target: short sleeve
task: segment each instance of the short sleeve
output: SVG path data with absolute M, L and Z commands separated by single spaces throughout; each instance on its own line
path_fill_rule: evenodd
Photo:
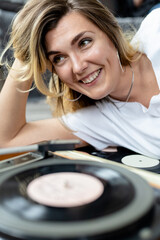
M 156 76 L 160 87 L 160 66 L 159 68 L 160 62 L 160 8 L 158 8 L 154 10 L 149 14 L 148 14 L 142 22 L 140 27 L 136 34 L 131 42 L 131 45 L 135 48 L 137 48 L 138 46 L 139 51 L 145 53 L 152 63 Z
M 62 117 L 62 120 L 67 127 L 72 130 L 74 135 L 78 136 L 81 139 L 87 142 L 94 147 L 99 150 L 103 149 L 109 146 L 109 141 L 108 144 L 106 138 L 105 141 L 102 132 L 103 131 L 102 126 L 104 126 L 104 120 L 96 106 L 90 106 L 77 111 L 75 113 L 69 114 L 66 115 Z M 98 117 L 98 122 L 97 119 L 97 115 Z

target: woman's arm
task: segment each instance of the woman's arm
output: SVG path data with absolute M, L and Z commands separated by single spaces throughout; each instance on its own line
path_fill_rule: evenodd
M 0 122 L 0 146 L 4 144 L 4 145 L 9 141 L 15 137 L 23 126 L 24 126 L 26 122 L 25 117 L 26 104 L 28 97 L 28 93 L 23 93 L 17 90 L 19 89 L 23 90 L 27 90 L 29 89 L 31 85 L 31 81 L 23 82 L 24 83 L 19 83 L 16 81 L 18 72 L 15 70 L 21 68 L 21 62 L 16 59 L 10 71 L 2 89 L 0 95 L 0 117 L 1 115 Z
M 26 105 L 29 93 L 21 92 L 17 89 L 26 90 L 30 89 L 32 82 L 32 80 L 19 83 L 15 80 L 18 73 L 13 69 L 20 69 L 21 65 L 20 61 L 16 59 L 10 71 L 0 94 L 0 147 L 21 146 L 35 143 L 47 140 L 60 139 L 77 139 L 74 135 L 62 125 L 58 119 L 49 119 L 32 122 L 26 123 Z

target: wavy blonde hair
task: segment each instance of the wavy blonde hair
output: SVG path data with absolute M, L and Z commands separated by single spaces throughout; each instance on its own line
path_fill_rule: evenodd
M 71 11 L 76 11 L 84 16 L 106 33 L 117 49 L 122 65 L 126 66 L 132 61 L 137 51 L 132 48 L 124 36 L 116 19 L 110 11 L 106 7 L 96 0 L 29 0 L 22 9 L 16 16 L 12 24 L 12 28 L 10 36 L 10 40 L 2 55 L 9 49 L 12 48 L 14 53 L 14 57 L 22 61 L 24 67 L 21 69 L 18 81 L 24 81 L 33 78 L 35 85 L 40 92 L 48 97 L 49 103 L 54 106 L 54 114 L 58 116 L 68 112 L 74 111 L 83 107 L 91 105 L 95 103 L 95 101 L 83 95 L 78 101 L 74 102 L 67 101 L 66 99 L 72 99 L 77 98 L 79 94 L 66 86 L 55 74 L 53 69 L 49 83 L 48 82 L 45 74 L 49 61 L 46 54 L 45 37 L 49 30 L 56 28 L 57 24 L 62 17 Z

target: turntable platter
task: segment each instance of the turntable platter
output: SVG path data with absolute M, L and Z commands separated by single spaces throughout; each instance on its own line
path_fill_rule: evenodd
M 106 163 L 75 160 L 77 161 L 56 159 L 45 159 L 45 160 L 21 167 L 10 171 L 0 176 L 0 232 L 19 239 L 32 240 L 68 239 L 69 240 L 75 239 L 80 240 L 85 239 L 118 239 L 125 239 L 127 232 L 127 237 L 133 234 L 144 222 L 144 218 L 147 220 L 152 213 L 154 200 L 153 191 L 151 187 L 139 176 L 123 168 Z M 103 192 L 96 198 L 91 201 L 78 206 L 49 206 L 46 204 L 37 202 L 28 195 L 27 190 L 30 183 L 50 174 L 59 174 L 68 173 L 84 174 L 100 182 L 103 186 Z

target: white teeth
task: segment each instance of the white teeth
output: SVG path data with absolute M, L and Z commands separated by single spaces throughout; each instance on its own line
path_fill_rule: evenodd
M 86 79 L 84 80 L 81 81 L 86 84 L 89 83 L 90 83 L 96 79 L 96 78 L 99 74 L 101 70 L 99 70 L 92 75 Z

